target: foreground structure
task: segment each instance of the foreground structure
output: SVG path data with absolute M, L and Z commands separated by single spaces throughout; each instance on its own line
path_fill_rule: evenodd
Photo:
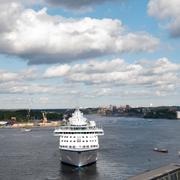
M 180 180 L 180 164 L 170 164 L 165 166 L 164 166 L 157 169 L 152 170 L 136 176 L 129 178 L 129 180 Z
M 99 144 L 98 137 L 100 135 L 104 135 L 104 132 L 102 128 L 98 128 L 96 125 L 95 121 L 88 121 L 84 116 L 83 118 L 83 114 L 78 108 L 72 115 L 72 117 L 65 121 L 65 125 L 55 129 L 54 131 L 54 135 L 59 137 L 59 147 L 61 155 L 61 161 L 68 164 L 78 166 L 82 166 L 90 164 L 96 162 L 97 158 L 97 152 L 99 148 Z

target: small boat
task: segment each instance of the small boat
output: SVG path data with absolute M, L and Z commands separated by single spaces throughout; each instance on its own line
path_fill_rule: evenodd
M 163 148 L 164 149 L 157 148 L 152 149 L 157 152 L 166 153 L 168 153 L 168 150 Z
M 24 128 L 20 130 L 23 132 L 30 132 L 32 130 L 28 128 Z

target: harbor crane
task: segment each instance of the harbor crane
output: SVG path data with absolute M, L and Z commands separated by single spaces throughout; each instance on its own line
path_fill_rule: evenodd
M 40 112 L 42 113 L 43 121 L 43 123 L 47 123 L 48 121 L 46 115 L 48 113 L 44 112 Z

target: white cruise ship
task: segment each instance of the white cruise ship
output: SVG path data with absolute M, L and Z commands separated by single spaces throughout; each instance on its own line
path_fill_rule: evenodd
M 66 122 L 64 126 L 59 127 L 54 130 L 54 134 L 55 136 L 59 136 L 59 146 L 61 157 L 61 161 L 68 164 L 78 166 L 82 166 L 90 164 L 96 162 L 97 158 L 97 152 L 99 148 L 98 136 L 100 135 L 104 135 L 104 132 L 102 128 L 98 128 L 96 125 L 95 121 L 88 121 L 84 116 L 83 118 L 83 114 L 78 108 Z

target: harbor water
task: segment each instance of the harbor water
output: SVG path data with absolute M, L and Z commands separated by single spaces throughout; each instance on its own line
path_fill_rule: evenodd
M 82 180 L 120 180 L 124 180 L 131 176 L 174 162 L 180 163 L 180 158 L 178 153 L 180 150 L 180 143 L 179 139 L 180 135 L 180 121 L 176 120 L 152 120 L 136 118 L 112 117 L 103 117 L 94 115 L 90 115 L 86 117 L 90 120 L 95 120 L 98 124 L 102 124 L 105 135 L 99 138 L 100 142 L 100 149 L 98 155 L 98 160 L 96 164 L 79 168 L 61 164 L 58 147 L 59 141 L 58 137 L 53 137 L 53 128 L 34 128 L 29 132 L 24 132 L 19 129 L 1 128 L 0 131 L 0 180 Z M 153 151 L 155 147 L 168 149 L 168 153 L 161 153 Z

